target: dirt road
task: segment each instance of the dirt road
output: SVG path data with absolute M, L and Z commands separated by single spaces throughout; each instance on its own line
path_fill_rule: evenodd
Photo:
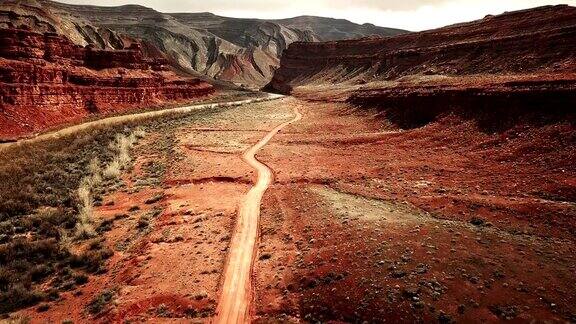
M 35 142 L 56 139 L 63 136 L 67 136 L 80 131 L 106 125 L 116 125 L 131 121 L 135 121 L 161 117 L 173 114 L 185 114 L 202 109 L 210 109 L 224 107 L 231 107 L 272 100 L 276 100 L 284 96 L 270 93 L 263 97 L 257 98 L 233 101 L 202 104 L 166 109 L 158 110 L 147 112 L 110 117 L 88 122 L 64 128 L 59 130 L 38 135 L 28 139 L 24 139 L 14 142 L 0 143 L 0 150 L 19 145 Z
M 247 163 L 258 171 L 258 180 L 245 197 L 240 206 L 236 228 L 230 246 L 229 258 L 224 273 L 224 280 L 221 292 L 221 297 L 217 311 L 216 323 L 244 323 L 249 322 L 249 313 L 252 296 L 251 270 L 255 253 L 261 202 L 264 193 L 272 181 L 272 170 L 255 158 L 256 153 L 263 147 L 283 128 L 301 119 L 302 115 L 294 108 L 295 117 L 291 120 L 280 125 L 271 131 L 259 142 L 244 153 L 243 158 Z

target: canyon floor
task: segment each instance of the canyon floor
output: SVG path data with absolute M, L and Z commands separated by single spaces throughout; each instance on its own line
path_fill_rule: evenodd
M 258 172 L 243 160 L 243 154 L 278 126 L 292 120 L 255 154 L 273 172 L 273 180 L 263 197 L 252 275 L 251 316 L 255 322 L 429 322 L 480 322 L 501 320 L 566 322 L 576 320 L 575 276 L 576 266 L 573 219 L 576 214 L 575 202 L 540 195 L 538 184 L 574 187 L 573 171 L 543 170 L 529 161 L 521 165 L 503 154 L 517 148 L 513 137 L 493 152 L 489 151 L 500 136 L 482 133 L 469 123 L 454 123 L 450 129 L 436 122 L 413 130 L 400 130 L 380 120 L 374 111 L 355 109 L 345 104 L 309 102 L 289 97 L 277 100 L 240 106 L 199 110 L 183 117 L 167 117 L 140 123 L 146 134 L 132 150 L 133 167 L 122 175 L 120 185 L 104 194 L 95 208 L 98 225 L 104 224 L 103 239 L 98 242 L 113 251 L 104 270 L 52 301 L 17 313 L 37 323 L 81 322 L 208 322 L 215 316 L 241 202 L 257 180 Z M 303 116 L 294 121 L 296 110 Z M 528 129 L 524 136 L 535 135 Z

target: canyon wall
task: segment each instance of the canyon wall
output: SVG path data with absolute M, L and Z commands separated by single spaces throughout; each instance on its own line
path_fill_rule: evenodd
M 166 69 L 164 60 L 145 58 L 139 45 L 135 44 L 124 50 L 99 50 L 89 46 L 84 47 L 73 43 L 66 38 L 53 33 L 40 34 L 24 29 L 0 29 L 0 140 L 10 140 L 29 135 L 64 124 L 79 122 L 91 116 L 98 116 L 119 113 L 131 110 L 169 104 L 186 103 L 213 93 L 214 89 L 211 85 L 197 79 L 182 79 Z
M 289 44 L 299 41 L 335 40 L 361 37 L 373 35 L 385 36 L 401 34 L 406 31 L 375 26 L 370 24 L 358 25 L 347 20 L 306 16 L 280 20 L 243 19 L 218 16 L 210 13 L 162 13 L 146 7 L 135 5 L 108 7 L 73 5 L 44 0 L 0 0 L 0 28 L 11 28 L 24 25 L 37 32 L 52 32 L 65 36 L 76 44 L 85 46 L 89 44 L 102 49 L 125 49 L 135 40 L 150 46 L 167 59 L 174 68 L 198 76 L 204 76 L 253 88 L 258 88 L 268 83 L 279 64 L 280 55 Z
M 413 33 L 381 39 L 366 39 L 318 43 L 294 43 L 283 54 L 280 67 L 276 72 L 268 88 L 280 92 L 287 93 L 300 86 L 347 83 L 351 85 L 359 85 L 375 81 L 392 81 L 408 76 L 460 77 L 470 75 L 487 75 L 576 72 L 576 8 L 567 6 L 549 6 L 529 10 L 507 13 L 497 16 L 489 16 L 481 20 L 418 33 Z
M 426 159 L 442 159 L 444 145 L 451 145 L 458 148 L 458 154 L 471 154 L 498 168 L 508 161 L 513 168 L 526 168 L 540 175 L 553 170 L 567 175 L 573 173 L 576 156 L 576 33 L 576 8 L 567 6 L 550 6 L 486 17 L 482 20 L 419 33 L 408 34 L 384 39 L 367 39 L 320 43 L 296 43 L 291 45 L 282 57 L 281 64 L 268 88 L 273 91 L 290 94 L 312 101 L 332 101 L 345 102 L 358 109 L 366 110 L 386 128 L 398 129 L 396 137 L 402 148 L 411 148 L 427 142 L 436 147 Z M 548 200 L 572 201 L 576 196 L 573 178 L 567 177 L 554 183 L 544 185 Z M 506 179 L 511 183 L 524 179 Z

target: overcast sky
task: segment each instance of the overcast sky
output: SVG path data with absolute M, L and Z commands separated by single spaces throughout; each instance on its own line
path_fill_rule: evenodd
M 303 15 L 312 15 L 347 19 L 357 23 L 372 23 L 379 26 L 401 28 L 416 31 L 445 26 L 450 24 L 483 18 L 486 14 L 497 14 L 507 11 L 523 9 L 537 6 L 553 4 L 565 4 L 576 5 L 576 0 L 551 1 L 545 0 L 60 0 L 58 1 L 74 4 L 87 4 L 109 6 L 128 4 L 140 4 L 164 12 L 211 12 L 219 15 L 235 17 L 266 18 L 285 18 Z

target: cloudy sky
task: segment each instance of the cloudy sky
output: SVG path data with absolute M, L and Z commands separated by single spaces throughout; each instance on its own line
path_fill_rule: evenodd
M 547 0 L 59 0 L 63 2 L 74 4 L 87 4 L 109 6 L 128 4 L 140 4 L 164 12 L 210 12 L 225 16 L 259 18 L 286 18 L 301 15 L 313 15 L 347 19 L 357 23 L 372 23 L 380 26 L 401 28 L 416 31 L 439 27 L 454 23 L 479 19 L 488 14 L 497 14 L 507 11 L 523 9 L 537 6 L 553 4 L 565 4 L 576 5 L 576 0 L 551 1 Z

